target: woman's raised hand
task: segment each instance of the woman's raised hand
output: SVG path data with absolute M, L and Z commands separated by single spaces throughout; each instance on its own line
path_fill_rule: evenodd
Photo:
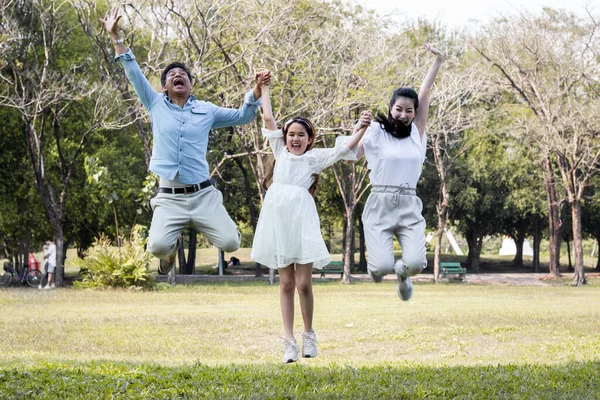
M 443 54 L 439 50 L 435 48 L 431 45 L 427 43 L 428 44 L 424 44 L 423 47 L 432 53 L 437 56 L 439 56 L 443 57 Z

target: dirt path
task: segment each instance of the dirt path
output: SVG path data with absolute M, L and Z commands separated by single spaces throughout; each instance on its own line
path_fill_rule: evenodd
M 563 274 L 563 279 L 553 280 L 548 279 L 547 273 L 479 273 L 477 274 L 467 274 L 467 283 L 472 284 L 506 285 L 509 286 L 552 286 L 569 284 L 572 280 L 572 274 Z M 228 274 L 223 276 L 213 275 L 177 275 L 177 283 L 232 281 L 261 280 L 268 281 L 268 276 L 257 278 L 252 275 L 246 274 L 238 273 L 236 274 Z M 433 282 L 433 274 L 420 274 L 412 278 L 414 282 Z M 355 274 L 352 279 L 362 281 L 368 281 L 371 279 L 365 274 Z M 326 274 L 326 280 L 339 280 L 339 274 Z M 586 278 L 600 278 L 600 273 L 586 273 Z M 166 282 L 166 276 L 157 276 L 157 282 Z M 389 275 L 384 278 L 386 280 L 396 280 L 395 275 Z M 321 279 L 318 274 L 313 275 L 315 281 Z

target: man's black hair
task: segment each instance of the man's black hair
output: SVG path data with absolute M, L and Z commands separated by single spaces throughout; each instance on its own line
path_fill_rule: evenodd
M 183 69 L 186 73 L 190 82 L 192 82 L 192 77 L 191 73 L 185 64 L 184 64 L 180 62 L 174 62 L 166 66 L 161 75 L 161 86 L 165 86 L 166 82 L 166 78 L 168 73 L 171 69 L 178 68 L 179 68 Z

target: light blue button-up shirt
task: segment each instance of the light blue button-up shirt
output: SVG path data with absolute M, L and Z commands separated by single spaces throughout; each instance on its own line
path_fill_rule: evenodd
M 234 109 L 219 107 L 209 102 L 196 100 L 194 96 L 190 96 L 183 108 L 171 102 L 165 93 L 159 93 L 154 91 L 139 67 L 132 52 L 129 48 L 127 53 L 117 55 L 114 61 L 120 61 L 124 68 L 126 75 L 143 105 L 149 113 L 154 140 L 150 165 L 150 169 L 159 176 L 171 180 L 176 180 L 185 184 L 194 184 L 202 182 L 209 178 L 209 171 L 206 159 L 209 132 L 211 129 L 250 123 L 255 118 L 257 108 L 262 102 L 254 99 L 253 90 L 246 93 L 243 105 L 238 109 Z

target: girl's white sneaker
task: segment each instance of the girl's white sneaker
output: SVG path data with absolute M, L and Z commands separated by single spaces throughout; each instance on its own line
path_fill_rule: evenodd
M 313 358 L 317 356 L 318 352 L 317 338 L 315 332 L 302 332 L 302 356 L 306 358 Z
M 296 362 L 298 359 L 299 347 L 294 337 L 290 339 L 283 339 L 284 350 L 283 357 L 283 362 L 286 363 Z

